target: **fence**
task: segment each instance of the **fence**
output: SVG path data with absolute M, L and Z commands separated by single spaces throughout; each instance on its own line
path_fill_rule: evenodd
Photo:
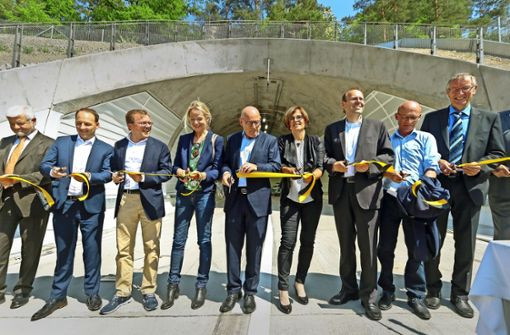
M 143 21 L 96 23 L 73 23 L 57 25 L 22 24 L 0 24 L 0 69 L 4 69 L 82 55 L 147 45 L 184 41 L 237 38 L 282 38 L 339 41 L 390 48 L 429 49 L 431 55 L 437 54 L 437 50 L 453 50 L 476 54 L 477 63 L 483 64 L 485 55 L 491 55 L 510 59 L 510 20 L 499 18 L 485 27 L 445 27 L 429 25 L 406 24 L 365 23 L 348 25 L 338 22 L 293 22 L 247 21 L 193 22 L 181 21 Z

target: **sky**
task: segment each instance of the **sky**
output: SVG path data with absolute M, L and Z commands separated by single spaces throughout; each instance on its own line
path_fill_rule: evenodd
M 350 16 L 354 14 L 353 8 L 352 7 L 355 0 L 319 0 L 318 2 L 324 5 L 329 6 L 332 10 L 337 19 L 338 20 L 339 20 L 346 16 Z

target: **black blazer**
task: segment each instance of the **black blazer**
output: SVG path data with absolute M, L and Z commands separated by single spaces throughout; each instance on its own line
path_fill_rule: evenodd
M 355 161 L 368 160 L 378 160 L 389 164 L 393 164 L 394 154 L 386 127 L 381 121 L 370 119 L 363 119 L 358 139 L 357 150 L 355 156 Z M 342 192 L 345 182 L 344 174 L 339 172 L 333 172 L 332 167 L 335 162 L 345 160 L 345 118 L 327 126 L 325 130 L 324 141 L 325 152 L 324 165 L 329 174 L 329 182 L 328 189 L 329 203 L 334 204 L 339 198 Z M 378 209 L 383 195 L 382 179 L 383 175 L 382 171 L 376 166 L 371 164 L 367 173 L 356 173 L 354 177 L 355 181 L 356 197 L 361 208 L 364 209 Z
M 315 135 L 305 135 L 304 143 L 304 172 L 312 172 L 318 168 L 323 172 L 324 147 L 320 138 Z M 292 134 L 279 136 L 278 141 L 279 149 L 282 165 L 282 167 L 296 167 L 297 159 L 296 149 L 294 143 L 294 138 Z M 322 197 L 323 193 L 321 180 L 318 179 L 311 193 L 312 199 L 317 199 Z M 281 199 L 287 198 L 290 186 L 290 180 L 284 177 L 281 181 Z
M 496 113 L 483 111 L 471 107 L 471 111 L 468 130 L 461 163 L 472 162 L 503 157 L 505 151 L 501 129 L 501 123 L 500 119 Z M 442 159 L 449 161 L 449 133 L 448 129 L 449 107 L 429 113 L 425 116 L 421 129 L 430 133 L 436 138 L 438 149 Z M 482 169 L 478 175 L 472 177 L 462 174 L 462 178 L 472 200 L 478 206 L 483 204 L 485 196 L 488 190 L 488 179 L 492 169 L 486 165 L 482 165 Z M 441 173 L 438 177 L 442 184 L 449 178 Z
M 168 176 L 153 176 L 145 175 L 144 181 L 139 183 L 141 202 L 145 213 L 150 220 L 155 220 L 165 216 L 164 199 L 162 189 L 162 183 L 167 181 L 172 177 Z M 152 137 L 148 137 L 140 170 L 140 172 L 167 174 L 171 174 L 171 159 L 169 150 L 167 145 Z M 111 167 L 112 171 L 125 170 L 125 156 L 129 140 L 125 137 L 115 143 L 114 148 L 114 153 L 111 160 Z M 119 184 L 115 210 L 115 217 L 117 216 L 124 188 L 124 182 Z
M 277 140 L 274 136 L 261 132 L 255 142 L 249 160 L 249 162 L 257 165 L 257 171 L 274 172 L 279 172 L 281 169 L 280 155 L 279 154 Z M 231 209 L 235 202 L 235 197 L 238 196 L 237 191 L 238 179 L 235 172 L 240 168 L 240 151 L 242 140 L 242 133 L 241 131 L 228 136 L 223 157 L 222 176 L 225 172 L 229 172 L 235 180 L 230 192 L 225 191 L 226 198 L 225 199 L 224 211 L 227 212 Z M 254 178 L 252 179 L 247 179 L 248 200 L 253 211 L 257 217 L 268 216 L 271 212 L 271 187 L 269 178 Z
M 491 174 L 490 176 L 489 189 L 490 194 L 495 197 L 510 198 L 510 178 L 499 178 Z M 503 139 L 505 146 L 506 151 L 505 155 L 506 157 L 510 156 L 510 111 L 499 112 L 499 114 L 502 124 Z M 506 161 L 505 165 L 510 167 L 510 162 Z

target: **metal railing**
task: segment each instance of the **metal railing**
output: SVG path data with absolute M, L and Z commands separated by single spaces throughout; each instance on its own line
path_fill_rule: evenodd
M 401 48 L 430 50 L 430 54 L 436 55 L 438 50 L 452 50 L 475 54 L 477 63 L 483 64 L 485 54 L 510 59 L 510 19 L 498 19 L 485 27 L 450 27 L 414 24 L 360 23 L 346 25 L 340 22 L 294 22 L 248 21 L 193 22 L 183 21 L 141 21 L 86 23 L 74 23 L 55 25 L 29 24 L 0 24 L 0 70 L 75 56 L 142 46 L 173 42 L 236 38 L 285 38 L 336 41 L 348 42 L 397 49 Z

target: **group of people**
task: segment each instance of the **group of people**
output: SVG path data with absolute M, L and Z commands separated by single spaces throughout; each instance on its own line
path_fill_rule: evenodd
M 289 277 L 300 225 L 300 247 L 294 285 L 296 302 L 308 304 L 305 282 L 314 251 L 314 243 L 323 205 L 322 174 L 328 172 L 328 199 L 333 208 L 340 249 L 341 290 L 328 301 L 334 306 L 360 299 L 368 319 L 381 320 L 381 310 L 390 309 L 396 296 L 393 275 L 394 254 L 399 226 L 402 221 L 408 254 L 404 277 L 410 309 L 421 319 L 430 319 L 430 310 L 440 307 L 442 282 L 438 256 L 424 261 L 414 258 L 416 236 L 413 221 L 399 210 L 397 190 L 424 178 L 435 178 L 449 191 L 455 249 L 450 299 L 459 315 L 470 318 L 474 313 L 468 301 L 476 235 L 481 207 L 488 192 L 495 230 L 495 239 L 510 239 L 510 192 L 509 163 L 486 165 L 482 161 L 510 155 L 510 115 L 482 111 L 470 106 L 477 89 L 476 78 L 468 73 L 458 73 L 448 81 L 446 90 L 451 106 L 426 115 L 420 131 L 415 128 L 421 117 L 421 106 L 415 101 L 405 101 L 394 114 L 399 128 L 390 136 L 382 121 L 363 118 L 364 94 L 359 88 L 350 88 L 342 94 L 341 105 L 346 117 L 327 126 L 323 138 L 306 133 L 311 119 L 303 106 L 294 106 L 288 109 L 282 120 L 291 133 L 278 138 L 261 131 L 261 115 L 253 105 L 242 109 L 239 120 L 242 130 L 224 138 L 211 131 L 212 115 L 205 103 L 194 100 L 187 109 L 184 119 L 193 131 L 179 137 L 175 159 L 172 165 L 168 145 L 150 136 L 153 121 L 147 111 L 140 109 L 128 111 L 125 118 L 129 134 L 111 146 L 95 136 L 100 117 L 94 109 L 82 108 L 75 113 L 76 135 L 59 137 L 55 141 L 35 130 L 36 119 L 30 106 L 16 106 L 7 110 L 7 118 L 14 135 L 1 139 L 0 148 L 0 303 L 5 302 L 7 265 L 15 231 L 19 227 L 22 244 L 19 279 L 13 289 L 12 310 L 28 303 L 37 269 L 48 218 L 48 203 L 33 183 L 50 192 L 55 202 L 52 208 L 57 259 L 49 300 L 31 317 L 34 322 L 67 305 L 66 297 L 72 274 L 79 228 L 82 237 L 86 304 L 89 310 L 105 315 L 114 312 L 132 300 L 134 249 L 138 225 L 142 231 L 144 262 L 141 288 L 144 310 L 151 311 L 158 307 L 156 292 L 162 220 L 165 214 L 162 184 L 173 176 L 177 177 L 173 240 L 167 289 L 161 309 L 171 308 L 178 297 L 186 241 L 191 220 L 195 216 L 199 254 L 199 264 L 192 309 L 199 309 L 206 300 L 211 258 L 211 230 L 215 205 L 216 181 L 221 181 L 225 195 L 225 235 L 227 266 L 227 296 L 219 308 L 222 313 L 232 310 L 241 298 L 243 313 L 252 313 L 256 308 L 255 297 L 259 283 L 262 249 L 271 212 L 271 184 L 267 175 L 249 178 L 258 172 L 283 173 L 297 178 L 282 178 L 280 201 L 281 242 L 278 251 L 278 309 L 287 314 L 292 312 Z M 115 294 L 105 307 L 99 294 L 102 232 L 105 209 L 105 184 L 111 181 L 119 185 L 115 208 L 117 244 Z M 445 238 L 449 211 L 445 211 L 437 220 L 441 246 Z M 356 240 L 360 252 L 361 272 L 359 283 L 356 277 Z M 241 257 L 246 239 L 244 283 L 241 277 Z M 377 259 L 382 265 L 377 279 Z M 377 284 L 382 288 L 382 296 L 377 295 Z

